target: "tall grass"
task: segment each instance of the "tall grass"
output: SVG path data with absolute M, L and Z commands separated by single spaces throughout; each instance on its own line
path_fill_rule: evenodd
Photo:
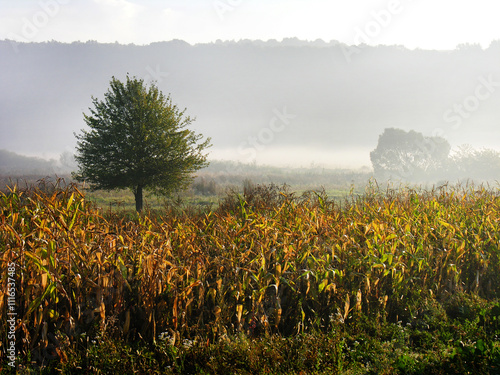
M 16 325 L 20 353 L 40 363 L 52 359 L 66 361 L 66 352 L 104 333 L 128 341 L 140 339 L 151 342 L 167 335 L 175 346 L 187 339 L 211 343 L 236 334 L 251 337 L 273 334 L 288 336 L 311 331 L 329 331 L 352 322 L 362 315 L 378 320 L 409 321 L 425 313 L 419 303 L 426 296 L 439 299 L 456 292 L 472 292 L 492 301 L 500 295 L 499 207 L 500 199 L 497 192 L 481 187 L 470 186 L 438 189 L 428 192 L 405 188 L 381 192 L 372 186 L 363 197 L 351 197 L 340 205 L 322 193 L 312 192 L 299 196 L 276 186 L 248 186 L 243 195 L 233 194 L 222 201 L 218 209 L 180 214 L 166 210 L 162 215 L 103 216 L 75 185 L 68 187 L 16 189 L 0 194 L 0 252 L 1 264 L 0 315 L 6 316 L 7 263 L 16 263 Z M 5 338 L 7 326 L 4 318 L 0 326 L 0 336 Z M 2 347 L 0 354 L 4 360 L 6 350 Z

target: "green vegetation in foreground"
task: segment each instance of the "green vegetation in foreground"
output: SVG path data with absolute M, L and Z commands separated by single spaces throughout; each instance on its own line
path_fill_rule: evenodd
M 264 335 L 260 337 L 250 337 L 246 335 L 226 336 L 214 343 L 204 342 L 201 338 L 193 340 L 186 339 L 176 343 L 169 334 L 160 334 L 155 343 L 138 342 L 128 343 L 121 339 L 111 338 L 108 332 L 102 332 L 92 340 L 83 340 L 73 348 L 68 348 L 61 363 L 54 362 L 43 368 L 21 364 L 18 369 L 32 370 L 25 373 L 50 374 L 56 372 L 64 374 L 111 374 L 115 373 L 130 374 L 140 373 L 161 374 L 365 374 L 500 374 L 500 346 L 498 340 L 500 309 L 499 303 L 489 303 L 467 294 L 457 294 L 446 301 L 443 305 L 427 299 L 422 307 L 426 315 L 420 319 L 408 323 L 373 320 L 363 314 L 350 318 L 357 321 L 346 324 L 337 324 L 328 332 L 317 332 L 301 333 L 288 337 L 277 335 Z
M 2 262 L 16 262 L 16 308 L 19 315 L 17 370 L 34 373 L 99 374 L 115 373 L 216 374 L 500 374 L 500 230 L 500 198 L 497 192 L 480 187 L 442 188 L 432 191 L 367 189 L 365 196 L 347 198 L 341 205 L 318 191 L 299 196 L 272 186 L 248 186 L 244 194 L 230 194 L 212 211 L 177 212 L 166 207 L 164 214 L 125 216 L 113 212 L 103 215 L 76 187 L 15 191 L 0 195 L 0 246 Z M 2 374 L 8 372 L 4 338 L 0 350 Z M 6 290 L 7 268 L 2 266 L 2 290 Z M 0 326 L 0 335 L 6 338 L 6 320 Z M 0 313 L 5 317 L 7 306 L 3 298 Z

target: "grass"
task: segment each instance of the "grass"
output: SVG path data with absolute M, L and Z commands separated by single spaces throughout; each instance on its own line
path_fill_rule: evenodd
M 40 186 L 0 194 L 0 256 L 3 263 L 16 262 L 17 370 L 35 373 L 160 373 L 215 374 L 219 373 L 262 374 L 484 374 L 500 372 L 499 236 L 500 200 L 497 191 L 475 186 L 444 187 L 430 191 L 407 188 L 380 190 L 372 183 L 362 195 L 350 195 L 342 201 L 329 198 L 325 191 L 300 194 L 272 185 L 246 184 L 242 192 L 228 194 L 212 209 L 179 209 L 170 205 L 142 215 L 122 211 L 98 209 L 78 187 Z M 7 317 L 7 267 L 2 267 L 0 313 Z M 0 353 L 2 370 L 8 374 L 4 339 Z M 0 326 L 0 334 L 6 338 L 6 320 Z
M 187 191 L 176 194 L 166 199 L 150 195 L 145 195 L 145 207 L 151 211 L 164 210 L 167 205 L 185 208 L 196 206 L 207 208 L 216 207 L 219 201 L 225 197 L 229 192 L 242 192 L 244 186 L 250 184 L 279 185 L 288 184 L 290 189 L 300 194 L 307 191 L 316 190 L 325 190 L 331 198 L 342 200 L 352 191 L 357 194 L 362 194 L 364 187 L 371 175 L 369 170 L 354 171 L 338 169 L 310 168 L 285 168 L 271 167 L 216 161 L 212 161 L 208 167 L 199 172 L 193 183 Z M 132 192 L 126 189 L 118 189 L 110 191 L 92 191 L 86 187 L 79 186 L 85 192 L 87 200 L 94 202 L 102 211 L 125 212 L 133 212 L 135 208 L 134 198 Z M 58 180 L 61 185 L 69 184 L 73 182 L 70 174 L 58 176 L 36 175 L 0 175 L 0 191 L 8 192 L 8 186 L 16 185 L 25 189 L 36 185 L 42 181 L 54 183 Z

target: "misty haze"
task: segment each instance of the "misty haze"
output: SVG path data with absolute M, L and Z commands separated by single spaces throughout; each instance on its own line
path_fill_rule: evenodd
M 15 43 L 7 40 L 0 43 L 0 74 L 2 85 L 0 89 L 0 149 L 31 156 L 58 159 L 60 154 L 74 152 L 75 141 L 74 134 L 84 127 L 83 113 L 88 113 L 92 96 L 102 98 L 111 77 L 123 78 L 127 73 L 150 82 L 155 81 L 162 91 L 171 94 L 174 102 L 195 118 L 194 129 L 212 138 L 210 160 L 229 160 L 260 165 L 342 168 L 372 167 L 370 152 L 376 148 L 379 137 L 387 127 L 418 132 L 427 137 L 442 136 L 451 146 L 451 154 L 465 143 L 475 149 L 500 147 L 498 128 L 500 113 L 500 42 L 494 42 L 485 50 L 476 45 L 463 45 L 452 51 L 409 50 L 399 46 L 350 46 L 334 42 L 307 42 L 296 39 L 286 39 L 281 42 L 243 41 L 191 45 L 178 40 L 141 46 L 97 43 Z

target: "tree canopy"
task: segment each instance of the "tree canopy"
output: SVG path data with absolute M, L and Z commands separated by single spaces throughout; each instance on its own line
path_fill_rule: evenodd
M 446 166 L 451 147 L 445 139 L 440 137 L 426 137 L 419 133 L 412 130 L 408 132 L 400 129 L 391 128 L 387 128 L 379 138 L 377 148 L 370 153 L 370 157 L 374 170 L 376 176 L 384 178 L 390 177 L 411 180 L 427 179 L 441 172 Z
M 173 104 L 170 95 L 164 96 L 155 84 L 145 85 L 144 81 L 127 75 L 126 82 L 121 82 L 113 76 L 110 86 L 102 101 L 93 97 L 93 108 L 89 108 L 90 114 L 84 114 L 84 119 L 90 130 L 81 129 L 81 134 L 77 135 L 77 152 L 75 158 L 79 167 L 75 177 L 81 181 L 88 181 L 93 189 L 106 189 L 129 188 L 134 192 L 137 211 L 141 211 L 143 206 L 143 190 L 148 190 L 160 195 L 168 195 L 173 191 L 187 187 L 192 180 L 194 172 L 208 165 L 207 155 L 202 152 L 210 145 L 210 138 L 203 140 L 203 136 L 187 128 L 194 120 Z

